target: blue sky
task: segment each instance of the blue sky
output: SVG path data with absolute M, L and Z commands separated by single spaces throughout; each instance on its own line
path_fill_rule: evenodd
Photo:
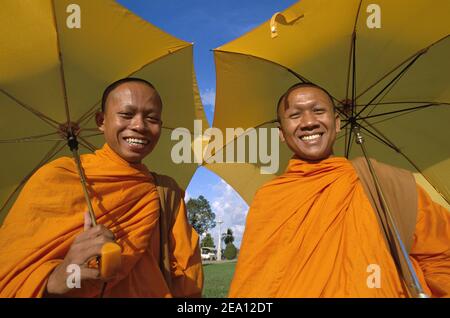
M 214 114 L 215 80 L 215 70 L 213 54 L 212 50 L 242 35 L 262 23 L 270 19 L 275 12 L 283 11 L 298 0 L 163 0 L 118 0 L 118 2 L 146 20 L 167 32 L 183 40 L 194 43 L 194 65 L 206 115 L 211 125 Z M 213 173 L 203 168 L 199 168 L 196 172 L 187 189 L 187 197 L 197 197 L 201 194 L 209 200 L 217 217 L 223 220 L 222 232 L 226 232 L 226 228 L 232 228 L 235 234 L 237 246 L 240 246 L 248 206 L 233 189 L 220 178 Z M 218 230 L 217 228 L 210 231 L 217 244 Z

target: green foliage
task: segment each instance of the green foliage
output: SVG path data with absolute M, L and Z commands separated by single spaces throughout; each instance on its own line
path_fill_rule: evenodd
M 229 228 L 228 228 L 226 233 L 223 233 L 222 235 L 222 239 L 225 244 L 226 245 L 227 245 L 234 242 L 235 238 L 234 240 L 233 231 Z
M 216 225 L 215 219 L 215 215 L 212 211 L 209 202 L 203 196 L 199 196 L 196 200 L 191 198 L 186 205 L 188 213 L 188 218 L 190 223 L 199 235 L 200 236 L 205 233 L 210 229 L 215 227 Z
M 205 237 L 202 239 L 201 243 L 201 247 L 210 247 L 214 249 L 215 249 L 214 241 L 210 233 L 207 233 Z
M 233 243 L 228 243 L 230 244 L 227 244 L 225 249 L 224 252 L 224 257 L 229 260 L 235 259 L 237 255 L 237 249 L 234 245 Z

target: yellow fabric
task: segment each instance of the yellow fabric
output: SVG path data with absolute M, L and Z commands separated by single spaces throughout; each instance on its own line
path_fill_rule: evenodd
M 101 95 L 106 86 L 121 78 L 130 76 L 143 78 L 151 82 L 157 89 L 163 101 L 163 131 L 159 142 L 152 155 L 144 159 L 144 163 L 159 173 L 171 175 L 181 187 L 186 188 L 198 165 L 194 164 L 176 165 L 170 158 L 170 151 L 176 142 L 170 139 L 171 131 L 177 127 L 186 127 L 193 133 L 194 119 L 202 120 L 204 130 L 209 126 L 204 113 L 194 73 L 192 44 L 174 37 L 129 11 L 114 0 L 82 0 L 74 2 L 69 0 L 15 0 L 2 2 L 0 13 L 1 26 L 0 31 L 0 128 L 0 152 L 11 154 L 1 158 L 1 165 L 9 169 L 0 169 L 0 225 L 14 200 L 3 209 L 5 201 L 20 183 L 41 161 L 50 151 L 50 158 L 72 155 L 63 142 L 58 142 L 58 125 L 68 121 L 64 96 L 67 92 L 67 104 L 70 120 L 81 125 L 80 135 L 97 149 L 102 147 L 104 139 L 93 132 L 97 128 L 93 118 L 94 112 L 100 109 Z M 68 9 L 71 4 L 79 5 L 80 28 L 69 28 L 66 23 L 77 15 Z M 19 143 L 3 141 L 47 134 L 34 142 Z M 92 152 L 84 146 L 85 142 L 81 140 L 80 153 Z M 62 84 L 61 67 L 64 71 L 65 89 Z M 61 52 L 62 63 L 57 55 Z
M 262 187 L 257 193 L 249 212 L 236 270 L 229 293 L 230 297 L 405 297 L 393 260 L 384 242 L 377 220 L 354 169 L 346 158 L 332 157 L 314 165 L 298 159 L 291 159 L 285 173 Z M 411 257 L 418 270 L 418 275 L 426 292 L 435 296 L 445 296 L 450 292 L 450 214 L 434 202 L 419 187 L 419 213 Z M 372 263 L 380 266 L 381 288 L 369 288 L 367 283 L 370 273 L 366 271 Z
M 91 190 L 91 199 L 98 222 L 112 231 L 122 248 L 122 268 L 117 277 L 108 284 L 104 297 L 149 297 L 200 296 L 202 287 L 203 278 L 197 234 L 187 222 L 184 200 L 180 205 L 180 210 L 171 234 L 172 267 L 175 284 L 174 295 L 170 294 L 159 268 L 159 198 L 151 175 L 144 164 L 130 164 L 121 158 L 106 144 L 103 148 L 92 154 L 83 155 L 81 159 Z M 87 209 L 75 163 L 72 158 L 63 157 L 44 166 L 31 178 L 24 188 L 0 229 L 0 297 L 39 297 L 43 296 L 49 274 L 64 257 L 76 235 L 83 231 L 84 214 Z M 68 295 L 79 297 L 93 297 L 99 295 L 101 283 L 92 281 L 82 282 L 82 288 L 72 290 Z
M 282 12 L 283 16 L 301 16 L 294 23 L 277 23 L 277 37 L 271 38 L 270 19 L 238 38 L 214 50 L 217 78 L 215 113 L 213 126 L 224 130 L 230 127 L 252 127 L 275 128 L 276 124 L 267 124 L 276 118 L 275 106 L 280 96 L 292 85 L 301 81 L 294 73 L 325 88 L 340 102 L 351 97 L 351 80 L 348 86 L 349 63 L 351 58 L 352 33 L 356 30 L 356 104 L 359 110 L 387 85 L 407 63 L 402 64 L 419 51 L 435 43 L 396 83 L 391 89 L 387 89 L 376 101 L 381 101 L 380 105 L 368 108 L 362 115 L 373 115 L 433 103 L 440 105 L 386 120 L 399 114 L 369 118 L 360 122 L 364 127 L 379 132 L 398 147 L 414 164 L 446 201 L 450 203 L 450 153 L 448 119 L 450 115 L 449 62 L 450 51 L 449 22 L 450 0 L 429 1 L 425 0 L 382 0 L 374 2 L 366 0 L 300 0 Z M 267 181 L 267 176 L 260 173 L 259 168 L 263 164 L 260 160 L 255 164 L 206 164 L 205 167 L 222 177 L 250 204 L 257 189 Z M 415 171 L 415 167 L 406 159 L 362 130 L 370 157 L 395 166 Z M 366 11 L 371 3 L 379 5 L 381 12 L 381 29 L 371 29 L 366 25 L 372 13 Z M 291 156 L 287 146 L 280 144 L 280 168 L 276 174 L 282 174 Z M 335 146 L 335 155 L 344 156 L 345 131 L 341 132 Z M 353 143 L 349 158 L 362 156 L 359 147 Z M 433 133 L 429 132 L 431 127 L 422 123 L 433 123 Z

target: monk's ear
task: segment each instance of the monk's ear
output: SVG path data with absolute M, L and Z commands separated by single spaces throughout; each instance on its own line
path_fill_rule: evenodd
M 100 131 L 104 132 L 104 124 L 105 118 L 104 113 L 99 111 L 100 112 L 97 112 L 95 116 L 97 127 L 98 127 Z
M 284 144 L 285 140 L 285 137 L 280 124 L 278 121 L 277 125 L 279 133 L 279 137 L 282 143 L 283 142 Z
M 341 121 L 340 117 L 336 112 L 335 117 L 335 121 L 336 133 L 339 133 L 341 130 Z

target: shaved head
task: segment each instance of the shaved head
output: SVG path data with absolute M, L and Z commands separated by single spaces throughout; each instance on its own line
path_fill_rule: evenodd
M 279 114 L 280 106 L 282 105 L 286 107 L 287 105 L 285 104 L 288 99 L 290 94 L 295 90 L 297 89 L 309 87 L 313 87 L 321 90 L 326 93 L 329 98 L 334 110 L 335 110 L 335 105 L 333 99 L 333 98 L 328 91 L 327 91 L 323 88 L 315 84 L 311 83 L 297 83 L 288 88 L 288 89 L 279 99 L 277 104 L 276 113 L 277 117 L 277 121 L 280 122 L 280 118 Z

